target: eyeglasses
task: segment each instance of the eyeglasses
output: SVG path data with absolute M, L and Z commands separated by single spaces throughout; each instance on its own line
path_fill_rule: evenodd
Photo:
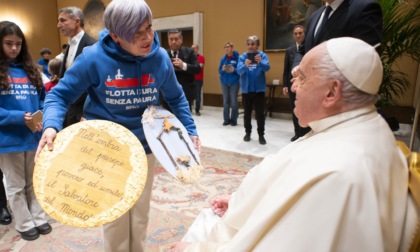
M 223 47 L 225 48 L 230 48 L 231 46 L 230 45 L 226 45 L 226 46 Z
M 248 43 L 247 46 L 253 46 L 257 44 L 254 43 Z

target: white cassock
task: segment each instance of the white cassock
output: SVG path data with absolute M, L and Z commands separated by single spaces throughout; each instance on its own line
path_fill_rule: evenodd
M 236 192 L 232 195 L 227 212 L 208 233 L 201 233 L 205 238 L 188 246 L 186 251 L 264 251 L 285 251 L 289 252 L 302 251 L 349 251 L 354 252 L 397 251 L 401 237 L 407 199 L 408 173 L 406 159 L 397 146 L 396 141 L 386 122 L 377 112 L 373 105 L 310 123 L 311 132 L 282 149 L 276 154 L 268 156 L 257 166 L 250 171 Z M 189 233 L 198 232 L 190 229 Z

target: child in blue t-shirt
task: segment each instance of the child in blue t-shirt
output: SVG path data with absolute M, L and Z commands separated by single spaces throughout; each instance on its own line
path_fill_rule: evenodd
M 30 56 L 24 35 L 19 26 L 10 21 L 1 21 L 0 26 L 0 41 L 2 46 L 0 56 L 0 166 L 5 176 L 10 207 L 14 215 L 16 222 L 15 228 L 24 240 L 36 240 L 40 234 L 49 234 L 52 229 L 46 219 L 46 215 L 35 197 L 33 185 L 34 158 L 42 127 L 41 123 L 31 127 L 35 133 L 27 126 L 33 124 L 32 114 L 42 109 L 45 92 L 40 72 Z

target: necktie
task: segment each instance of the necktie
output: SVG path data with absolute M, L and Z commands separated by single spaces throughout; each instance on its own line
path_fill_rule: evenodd
M 173 52 L 173 57 L 176 58 L 177 58 L 177 52 Z
M 330 13 L 332 10 L 331 6 L 327 5 L 325 9 L 323 18 L 321 22 L 320 26 L 319 26 L 315 36 L 315 40 L 316 42 L 320 40 L 321 35 L 325 29 Z

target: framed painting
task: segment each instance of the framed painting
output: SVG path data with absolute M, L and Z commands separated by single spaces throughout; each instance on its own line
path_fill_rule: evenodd
M 293 30 L 296 25 L 300 25 L 305 26 L 312 13 L 322 6 L 323 0 L 264 0 L 264 7 L 264 51 L 281 51 L 292 45 L 294 43 L 293 34 Z

